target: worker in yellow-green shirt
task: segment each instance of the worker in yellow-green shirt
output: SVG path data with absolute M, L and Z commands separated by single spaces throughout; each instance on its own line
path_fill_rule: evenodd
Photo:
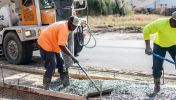
M 176 50 L 176 11 L 172 13 L 172 17 L 170 18 L 168 18 L 158 19 L 145 26 L 143 30 L 145 43 L 146 45 L 145 53 L 149 55 L 152 55 L 154 53 L 159 55 L 163 57 L 165 57 L 167 50 L 175 62 Z M 154 85 L 155 83 L 154 89 L 154 93 L 158 93 L 160 90 L 160 78 L 162 74 L 163 66 L 163 60 L 158 58 L 154 56 L 153 57 L 153 63 L 152 70 L 153 68 Z M 150 35 L 152 34 L 156 34 L 154 41 L 153 52 L 150 46 Z

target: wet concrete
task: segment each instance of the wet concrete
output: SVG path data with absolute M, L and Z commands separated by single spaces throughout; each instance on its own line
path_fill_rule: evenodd
M 153 91 L 153 85 L 151 81 L 135 81 L 117 80 L 95 80 L 95 84 L 96 83 L 98 87 L 102 87 L 102 90 L 113 88 L 113 90 L 111 94 L 109 95 L 103 96 L 103 99 L 106 100 L 176 100 L 176 96 L 175 91 L 176 91 L 176 87 L 175 85 L 171 85 L 165 84 L 167 85 L 161 85 L 161 91 L 156 95 L 152 97 L 150 95 Z M 62 85 L 58 86 L 56 84 L 51 87 L 54 91 L 56 91 L 70 93 L 81 95 L 86 95 L 86 94 L 91 92 L 96 91 L 96 90 L 93 85 L 93 84 L 89 83 L 91 82 L 87 80 L 81 80 L 71 79 L 71 85 L 64 89 Z
M 96 83 L 98 87 L 102 87 L 102 90 L 113 88 L 113 90 L 111 94 L 109 95 L 103 96 L 103 100 L 176 100 L 176 93 L 175 95 L 176 87 L 175 82 L 173 79 L 172 82 L 169 80 L 165 80 L 165 82 L 166 84 L 161 86 L 161 90 L 157 95 L 153 97 L 149 97 L 148 94 L 152 93 L 153 89 L 153 81 L 151 77 L 142 77 L 132 76 L 128 75 L 124 78 L 129 80 L 95 80 L 95 84 Z M 96 89 L 93 85 L 89 80 L 82 80 L 74 79 L 70 78 L 70 81 L 71 85 L 65 88 L 63 86 L 59 80 L 58 77 L 53 77 L 51 87 L 52 90 L 59 92 L 70 93 L 80 95 L 82 96 L 93 91 L 96 91 Z M 24 85 L 24 86 L 40 88 L 42 87 L 42 75 L 37 75 L 26 73 L 15 71 L 13 70 L 3 69 L 4 72 L 5 82 L 8 82 L 9 84 L 13 84 L 17 85 L 18 83 L 18 79 L 20 79 L 19 84 L 20 85 Z M 20 94 L 15 96 L 18 96 L 16 97 L 10 95 L 8 90 L 6 91 L 2 89 L 2 91 L 0 88 L 0 98 L 6 98 L 6 97 L 10 98 L 12 97 L 17 98 L 16 100 L 21 100 L 23 99 L 18 99 L 21 94 L 23 98 L 23 92 L 20 92 Z M 108 74 L 106 75 L 105 73 L 101 75 L 104 76 L 109 76 Z M 2 77 L 0 77 L 0 81 L 2 81 Z M 116 76 L 119 77 L 120 77 L 118 73 Z M 4 97 L 4 92 L 7 95 L 5 96 Z M 93 74 L 95 75 L 96 73 L 94 72 Z M 41 100 L 43 99 L 38 99 Z
M 94 80 L 98 87 L 102 88 L 102 90 L 113 88 L 113 90 L 111 94 L 107 95 L 102 97 L 103 100 L 176 100 L 176 95 L 175 93 L 176 89 L 176 85 L 175 85 L 172 83 L 168 83 L 164 85 L 161 85 L 161 90 L 155 97 L 151 97 L 147 96 L 153 91 L 153 82 L 151 79 L 147 81 L 143 80 Z M 60 81 L 61 80 L 56 77 L 55 76 L 52 80 L 51 89 L 55 91 L 60 92 L 76 94 L 82 96 L 88 95 L 86 94 L 91 92 L 98 91 L 96 89 L 93 85 L 89 80 L 82 80 L 74 79 L 70 78 L 70 81 L 71 85 L 67 87 L 64 88 Z M 22 85 L 32 87 L 41 88 L 42 84 L 42 76 L 40 75 L 28 75 L 20 81 L 20 85 Z M 15 100 L 23 100 L 20 95 L 24 96 L 27 93 L 20 92 L 17 96 L 12 90 L 12 94 L 9 90 L 0 89 L 0 98 L 8 98 L 10 99 L 12 97 L 17 99 Z M 13 80 L 14 75 L 10 76 L 6 76 L 6 82 L 13 84 L 13 81 L 15 85 L 16 83 L 14 78 Z M 50 100 L 55 100 L 53 99 L 47 99 Z M 26 99 L 24 100 L 28 100 L 30 99 Z M 13 96 L 16 95 L 17 97 Z M 9 81 L 11 80 L 12 82 Z M 38 99 L 41 100 L 43 99 Z

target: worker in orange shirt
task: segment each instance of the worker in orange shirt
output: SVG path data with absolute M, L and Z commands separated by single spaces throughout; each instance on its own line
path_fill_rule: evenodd
M 72 16 L 67 20 L 69 21 L 62 21 L 54 23 L 46 28 L 46 29 L 42 31 L 40 36 L 38 40 L 38 44 L 40 49 L 40 54 L 43 59 L 44 59 L 45 63 L 44 65 L 46 70 L 43 79 L 43 85 L 44 89 L 48 90 L 51 82 L 52 76 L 53 71 L 54 73 L 56 66 L 58 69 L 59 74 L 60 72 L 60 78 L 63 85 L 66 86 L 70 85 L 69 80 L 68 70 L 64 68 L 64 61 L 61 56 L 61 51 L 62 51 L 72 58 L 72 59 L 76 64 L 78 61 L 73 55 L 67 47 L 67 44 L 69 33 L 71 34 L 74 33 L 70 31 L 76 30 L 75 29 L 78 25 L 79 27 L 80 22 L 78 17 L 74 16 Z

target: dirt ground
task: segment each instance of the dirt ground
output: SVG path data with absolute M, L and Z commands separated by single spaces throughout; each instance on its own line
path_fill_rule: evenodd
M 102 39 L 117 40 L 143 40 L 142 28 L 140 27 L 131 27 L 119 28 L 103 27 L 98 27 L 96 28 L 91 30 L 92 35 L 93 34 L 96 39 Z M 89 36 L 90 35 L 86 36 L 89 37 Z

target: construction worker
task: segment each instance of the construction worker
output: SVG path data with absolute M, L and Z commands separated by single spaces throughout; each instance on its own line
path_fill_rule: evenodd
M 67 20 L 69 21 L 62 21 L 56 22 L 47 27 L 46 29 L 42 31 L 40 36 L 38 40 L 38 44 L 40 49 L 40 54 L 43 59 L 44 59 L 45 63 L 44 65 L 46 70 L 43 79 L 43 83 L 44 89 L 48 90 L 51 82 L 52 77 L 52 73 L 54 72 L 56 66 L 58 69 L 59 74 L 60 72 L 60 78 L 63 85 L 66 86 L 70 85 L 69 80 L 68 72 L 64 67 L 64 61 L 61 56 L 61 51 L 62 51 L 71 57 L 72 59 L 75 63 L 79 61 L 75 58 L 67 47 L 67 44 L 69 33 L 71 34 L 72 33 L 71 31 L 75 30 L 75 29 L 80 23 L 78 17 L 72 16 Z
M 165 57 L 166 53 L 167 50 L 171 56 L 173 60 L 175 60 L 176 52 L 176 11 L 172 13 L 172 17 L 170 18 L 168 18 L 158 19 L 149 24 L 145 26 L 143 32 L 144 34 L 144 38 L 146 46 L 145 53 L 148 55 L 152 55 L 154 53 L 159 55 Z M 160 90 L 160 78 L 162 74 L 163 66 L 163 60 L 155 57 L 154 55 L 153 57 L 153 64 L 152 68 L 153 70 L 154 84 L 154 93 L 158 93 Z M 156 36 L 154 40 L 153 51 L 152 50 L 150 46 L 150 35 L 155 33 L 156 35 Z

